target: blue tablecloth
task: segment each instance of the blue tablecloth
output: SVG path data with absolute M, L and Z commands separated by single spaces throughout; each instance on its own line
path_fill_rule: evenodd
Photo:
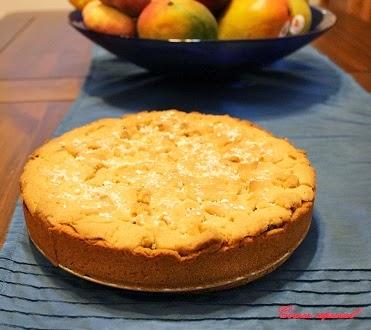
M 181 81 L 170 77 L 154 76 L 135 66 L 118 60 L 101 49 L 95 49 L 91 70 L 80 96 L 56 133 L 58 135 L 72 128 L 102 117 L 115 117 L 140 110 L 174 108 L 220 114 L 225 113 L 254 121 L 276 134 L 288 137 L 299 147 L 305 149 L 317 170 L 318 180 L 318 191 L 313 221 L 309 234 L 295 254 L 278 270 L 261 280 L 242 287 L 222 292 L 193 296 L 142 294 L 107 288 L 83 281 L 55 268 L 37 252 L 29 241 L 20 204 L 16 208 L 6 243 L 0 255 L 0 328 L 12 327 L 48 329 L 136 329 L 140 328 L 163 329 L 187 329 L 194 328 L 217 329 L 255 329 L 308 328 L 317 327 L 333 329 L 337 328 L 370 329 L 371 310 L 371 95 L 366 92 L 346 74 L 312 48 L 308 47 L 260 72 L 244 75 L 241 79 L 225 81 L 208 79 Z M 312 319 L 280 319 L 279 308 L 292 305 L 291 313 L 311 313 Z M 317 313 L 354 313 L 355 319 L 319 320 Z

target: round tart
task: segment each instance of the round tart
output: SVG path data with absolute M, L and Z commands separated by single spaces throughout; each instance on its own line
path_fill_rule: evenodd
M 310 225 L 315 191 L 315 174 L 305 153 L 297 149 L 284 139 L 277 138 L 249 122 L 225 116 L 218 116 L 169 110 L 138 113 L 115 119 L 103 119 L 73 130 L 50 141 L 35 152 L 28 161 L 21 178 L 21 193 L 23 198 L 25 217 L 31 239 L 51 262 L 79 275 L 98 282 L 130 289 L 148 291 L 187 291 L 229 287 L 253 280 L 273 270 L 289 257 L 305 236 Z

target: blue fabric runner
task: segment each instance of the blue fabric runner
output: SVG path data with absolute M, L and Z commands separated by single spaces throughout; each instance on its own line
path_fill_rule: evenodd
M 332 329 L 337 328 L 370 329 L 371 314 L 371 95 L 366 92 L 345 73 L 311 47 L 307 47 L 288 58 L 261 72 L 245 75 L 240 80 L 220 81 L 176 81 L 170 77 L 153 76 L 138 67 L 118 60 L 101 49 L 95 49 L 91 70 L 80 96 L 55 134 L 58 135 L 72 128 L 102 117 L 115 117 L 140 110 L 174 108 L 220 114 L 225 113 L 254 121 L 277 135 L 289 137 L 298 147 L 305 149 L 317 170 L 318 191 L 313 221 L 308 237 L 290 259 L 276 271 L 263 279 L 242 287 L 226 291 L 194 296 L 142 294 L 107 288 L 83 281 L 55 268 L 37 252 L 29 241 L 20 204 L 16 208 L 6 243 L 0 254 L 0 328 L 77 329 L 191 329 L 251 329 L 312 328 L 316 327 Z M 293 308 L 289 313 L 311 313 L 311 320 L 289 320 L 280 318 L 278 309 L 289 305 Z M 355 319 L 319 320 L 317 313 L 354 313 Z

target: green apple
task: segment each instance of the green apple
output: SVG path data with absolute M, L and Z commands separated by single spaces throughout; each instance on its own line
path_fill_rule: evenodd
M 289 35 L 298 35 L 306 33 L 310 30 L 312 22 L 312 15 L 310 7 L 307 0 L 288 0 L 289 7 L 291 18 L 291 22 L 289 30 Z

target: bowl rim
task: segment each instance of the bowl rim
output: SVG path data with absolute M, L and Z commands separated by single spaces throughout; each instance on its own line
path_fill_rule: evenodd
M 323 18 L 316 28 L 304 34 L 296 35 L 290 35 L 282 37 L 270 38 L 244 39 L 229 39 L 225 40 L 213 39 L 153 39 L 134 37 L 120 36 L 97 32 L 89 29 L 83 23 L 81 11 L 77 10 L 70 12 L 68 16 L 70 25 L 80 31 L 88 32 L 94 34 L 119 40 L 131 41 L 140 43 L 144 42 L 148 43 L 169 44 L 214 44 L 250 42 L 271 42 L 283 40 L 290 40 L 309 36 L 313 36 L 327 31 L 334 27 L 338 19 L 336 15 L 330 10 L 320 6 L 316 6 L 312 5 L 311 8 L 318 11 L 322 14 Z M 76 16 L 81 18 L 77 21 Z

